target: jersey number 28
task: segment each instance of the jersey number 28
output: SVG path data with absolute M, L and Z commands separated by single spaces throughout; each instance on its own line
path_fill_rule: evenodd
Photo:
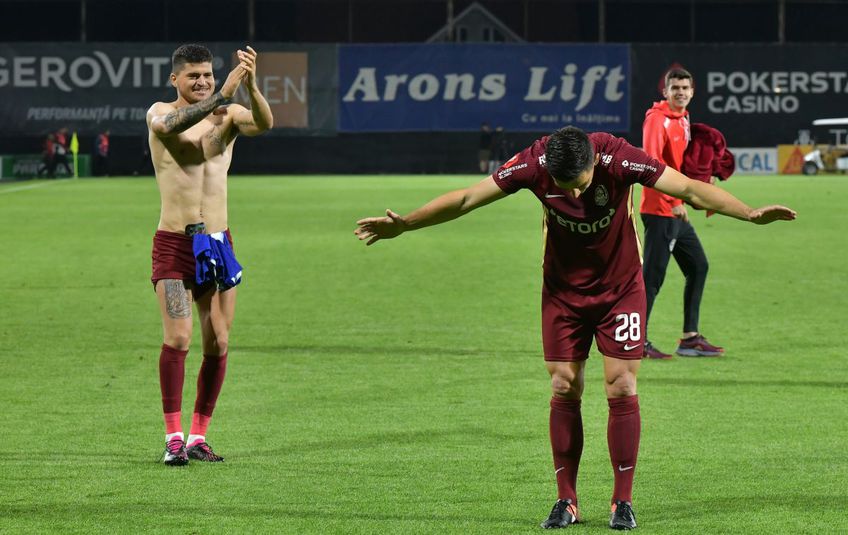
M 622 323 L 615 328 L 615 340 L 621 342 L 628 341 L 633 341 L 635 342 L 640 340 L 640 313 L 631 313 L 629 314 L 623 313 L 616 316 L 616 321 Z

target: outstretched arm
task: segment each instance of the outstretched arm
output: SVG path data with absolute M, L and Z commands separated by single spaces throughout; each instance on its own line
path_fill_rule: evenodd
M 386 210 L 386 216 L 361 219 L 357 223 L 358 227 L 354 232 L 360 240 L 367 240 L 366 245 L 370 245 L 381 239 L 390 239 L 396 237 L 406 231 L 413 230 L 446 222 L 457 218 L 475 209 L 507 196 L 491 176 L 470 187 L 449 192 L 436 198 L 405 216 L 401 216 L 390 210 Z
M 246 68 L 246 73 L 244 82 L 247 89 L 250 101 L 250 109 L 241 109 L 234 115 L 234 121 L 240 133 L 249 136 L 257 136 L 273 127 L 273 116 L 269 104 L 260 91 L 256 79 L 256 64 L 257 52 L 251 47 L 247 45 L 247 51 L 238 51 L 239 58 Z
M 795 220 L 796 212 L 784 206 L 774 205 L 753 209 L 726 191 L 707 183 L 690 179 L 670 167 L 667 167 L 653 187 L 662 192 L 684 200 L 694 205 L 745 221 L 749 221 L 758 224 L 767 224 L 777 220 Z

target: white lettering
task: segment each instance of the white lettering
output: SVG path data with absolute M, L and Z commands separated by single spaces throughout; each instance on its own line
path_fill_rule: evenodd
M 479 94 L 479 98 L 483 101 L 496 101 L 502 99 L 506 93 L 506 75 L 501 73 L 502 74 L 490 74 L 483 77 Z
M 617 66 L 610 70 L 606 78 L 606 83 L 604 97 L 608 102 L 617 102 L 624 96 L 624 92 L 619 90 L 618 89 L 619 84 L 625 80 L 621 66 Z
M 403 75 L 387 75 L 385 78 L 386 82 L 386 86 L 383 97 L 383 101 L 392 101 L 396 100 L 398 88 L 406 82 L 409 76 L 405 74 Z
M 380 99 L 378 93 L 376 81 L 376 68 L 359 68 L 357 76 L 342 100 L 345 102 L 352 102 L 357 100 L 357 93 L 361 92 L 363 96 L 361 99 L 364 102 L 378 102 Z
M 528 91 L 524 98 L 525 101 L 551 101 L 556 90 L 555 87 L 551 87 L 546 91 L 542 93 L 542 87 L 544 80 L 545 73 L 547 72 L 547 67 L 531 67 L 530 69 L 531 73 Z
M 412 99 L 418 101 L 427 101 L 431 100 L 438 94 L 440 87 L 439 81 L 434 75 L 425 73 L 413 77 L 409 84 L 409 94 Z
M 593 66 L 588 69 L 581 79 L 583 83 L 579 101 L 575 108 L 575 111 L 579 111 L 586 107 L 591 102 L 596 82 L 600 80 L 607 68 L 603 66 Z
M 51 80 L 61 91 L 70 92 L 71 88 L 66 84 L 62 78 L 65 72 L 66 65 L 63 59 L 58 57 L 44 57 L 42 60 L 41 87 L 49 87 Z
M 461 100 L 466 101 L 473 99 L 475 95 L 473 90 L 474 84 L 474 75 L 466 73 L 464 74 L 449 74 L 445 75 L 446 86 L 444 92 L 444 99 L 448 101 L 454 101 L 458 95 Z
M 574 76 L 578 69 L 577 65 L 573 63 L 569 63 L 563 69 L 565 74 L 561 78 L 561 84 L 560 99 L 566 102 L 572 100 L 578 95 L 574 92 L 575 80 L 575 76 Z
M 262 93 L 265 97 L 268 103 L 274 105 L 283 103 L 287 97 L 287 94 L 280 94 L 280 82 L 282 81 L 280 76 L 271 75 L 263 76 L 262 83 Z M 238 100 L 241 102 L 247 102 L 248 98 L 247 91 L 244 87 L 244 85 L 240 85 L 237 90 L 238 96 Z
M 707 81 L 708 93 L 712 93 L 719 87 L 723 87 L 726 83 L 727 76 L 722 72 L 716 72 L 712 71 L 707 73 Z
M 130 58 L 125 57 L 120 61 L 119 68 L 116 70 L 108 56 L 100 51 L 92 52 L 102 63 L 111 82 L 113 87 L 117 87 L 119 86 L 130 63 Z
M 750 87 L 752 92 L 772 93 L 772 87 L 768 86 L 767 79 L 769 74 L 767 71 L 762 73 L 751 73 Z
M 290 93 L 293 93 L 295 98 L 301 103 L 306 103 L 307 97 L 307 81 L 305 75 L 299 78 L 300 87 L 298 87 L 295 80 L 289 77 L 283 77 L 284 87 L 284 102 L 286 103 L 291 102 Z
M 548 212 L 557 222 L 561 226 L 568 229 L 573 232 L 578 232 L 582 234 L 587 234 L 596 233 L 605 228 L 611 223 L 611 218 L 616 212 L 615 208 L 610 208 L 608 214 L 601 218 L 591 222 L 580 222 L 569 220 L 558 213 L 553 208 L 549 208 Z
M 35 64 L 36 57 L 28 56 L 26 57 L 15 57 L 13 60 L 13 86 L 18 87 L 37 87 L 37 82 L 34 76 L 35 74 L 35 68 L 26 66 L 29 64 Z M 24 79 L 28 76 L 32 77 L 32 79 Z
M 772 72 L 772 78 L 773 84 L 772 91 L 779 93 L 787 91 L 787 84 L 788 72 Z
M 747 92 L 750 86 L 749 79 L 745 73 L 737 72 L 733 72 L 728 76 L 727 85 L 731 92 L 740 93 Z
M 796 113 L 800 107 L 800 99 L 793 95 L 786 95 L 746 95 L 742 96 L 732 95 L 725 96 L 721 95 L 714 95 L 708 98 L 707 104 L 709 110 L 713 113 L 741 113 L 745 114 L 766 113 Z
M 167 68 L 169 66 L 170 62 L 169 58 L 165 57 L 144 57 L 144 64 L 151 66 L 151 73 L 152 77 L 151 84 L 154 87 L 161 87 L 163 83 L 161 75 L 163 71 L 163 68 Z M 133 87 L 141 87 L 141 80 L 134 82 Z
M 69 73 L 71 80 L 77 87 L 88 88 L 97 84 L 101 75 L 101 68 L 99 63 L 90 57 L 83 56 L 76 59 L 71 63 Z M 80 70 L 87 67 L 91 71 L 88 79 L 82 77 Z
M 142 71 L 141 58 L 135 57 L 132 62 L 133 66 L 133 87 L 140 87 L 142 82 Z

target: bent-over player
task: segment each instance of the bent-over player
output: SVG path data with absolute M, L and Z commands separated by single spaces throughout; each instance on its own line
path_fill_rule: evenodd
M 641 425 L 636 378 L 643 352 L 646 301 L 632 203 L 632 185 L 637 182 L 737 219 L 760 224 L 794 219 L 795 212 L 779 205 L 753 209 L 721 189 L 688 178 L 608 133 L 587 134 L 578 128 L 567 127 L 541 138 L 502 165 L 493 175 L 472 186 L 445 194 L 404 216 L 387 209 L 386 216 L 358 220 L 355 234 L 369 245 L 381 240 L 397 237 L 404 232 L 443 223 L 525 188 L 530 190 L 545 207 L 545 244 L 542 298 L 542 332 L 544 359 L 553 384 L 549 428 L 559 497 L 542 528 L 559 528 L 579 521 L 576 482 L 583 445 L 581 399 L 584 388 L 584 370 L 593 337 L 602 356 L 609 411 L 607 438 L 614 479 L 609 527 L 619 530 L 637 527 L 632 505 L 632 488 L 636 465 Z

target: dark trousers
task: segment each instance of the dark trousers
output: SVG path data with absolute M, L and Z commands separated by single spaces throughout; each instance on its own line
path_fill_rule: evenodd
M 646 326 L 647 325 L 654 301 L 664 281 L 669 260 L 672 254 L 685 277 L 684 300 L 684 315 L 683 332 L 698 332 L 699 310 L 708 270 L 708 262 L 702 246 L 692 225 L 677 218 L 645 214 L 641 214 L 645 230 L 643 272 L 647 298 Z
M 92 174 L 95 176 L 109 176 L 108 158 L 99 154 L 94 154 L 92 160 Z

